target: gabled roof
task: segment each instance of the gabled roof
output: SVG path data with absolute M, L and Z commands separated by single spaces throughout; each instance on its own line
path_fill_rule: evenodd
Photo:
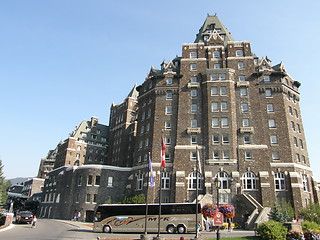
M 139 92 L 137 90 L 137 85 L 136 83 L 128 95 L 127 98 L 131 98 L 136 99 L 138 98 Z
M 231 35 L 227 29 L 221 22 L 217 16 L 216 14 L 212 16 L 208 15 L 204 23 L 200 29 L 199 28 L 199 32 L 196 36 L 195 43 L 203 41 L 203 38 L 206 34 L 209 38 L 210 35 L 214 33 L 215 34 L 217 33 L 220 35 L 224 35 L 224 41 L 225 45 L 228 41 L 234 41 Z M 211 33 L 206 32 L 209 30 Z M 215 32 L 216 29 L 216 33 L 213 32 Z

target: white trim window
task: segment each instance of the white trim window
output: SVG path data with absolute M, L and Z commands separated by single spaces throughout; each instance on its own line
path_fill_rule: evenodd
M 278 140 L 276 135 L 271 135 L 270 138 L 270 143 L 273 144 L 278 144 Z
M 173 79 L 171 78 L 167 78 L 166 81 L 166 85 L 172 85 L 173 83 Z
M 236 57 L 240 57 L 244 56 L 243 51 L 244 50 L 236 50 Z
M 229 189 L 229 175 L 225 172 L 218 172 L 215 177 L 216 178 L 217 178 L 219 182 L 220 180 L 220 189 Z
M 190 52 L 190 58 L 192 58 L 193 59 L 198 57 L 198 56 L 197 52 Z
M 248 104 L 247 103 L 243 103 L 242 105 L 241 103 L 241 112 L 248 112 Z
M 192 71 L 196 71 L 197 69 L 197 64 L 196 63 L 192 63 L 191 65 L 190 63 L 190 70 Z
M 276 128 L 275 120 L 273 119 L 269 119 L 268 122 L 269 128 Z
M 137 177 L 136 190 L 142 190 L 143 186 L 143 175 L 142 174 L 138 174 Z
M 285 174 L 281 172 L 278 172 L 274 174 L 274 180 L 275 188 L 277 191 L 281 191 L 286 190 L 286 187 Z
M 244 190 L 256 190 L 256 177 L 254 173 L 250 172 L 247 172 L 243 174 L 242 179 L 242 185 Z
M 166 116 L 167 115 L 171 115 L 172 113 L 172 106 L 166 106 L 165 111 Z
M 169 172 L 162 172 L 161 175 L 161 189 L 170 189 L 170 177 Z
M 302 174 L 302 181 L 303 189 L 305 192 L 309 192 L 309 189 L 308 178 L 306 174 Z
M 267 104 L 267 111 L 268 113 L 273 112 L 274 112 L 274 109 L 273 104 Z
M 191 110 L 191 113 L 197 113 L 198 108 L 197 110 L 197 104 L 191 104 L 191 108 L 190 106 Z
M 202 183 L 201 174 L 196 172 L 193 172 L 189 174 L 188 179 L 188 190 L 196 190 L 196 189 L 198 185 L 198 189 L 202 189 Z

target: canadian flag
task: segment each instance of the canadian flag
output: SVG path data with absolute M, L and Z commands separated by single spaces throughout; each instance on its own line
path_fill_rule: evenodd
M 161 166 L 164 168 L 166 168 L 165 153 L 166 148 L 165 143 L 163 138 L 162 137 L 161 146 Z

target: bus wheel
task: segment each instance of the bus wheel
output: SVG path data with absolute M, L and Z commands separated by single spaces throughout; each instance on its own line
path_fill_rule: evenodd
M 166 230 L 167 230 L 168 233 L 171 234 L 175 233 L 175 226 L 173 225 L 168 225 Z
M 186 233 L 186 229 L 184 225 L 178 225 L 177 228 L 177 232 L 180 234 Z
M 105 225 L 103 228 L 103 232 L 108 233 L 112 232 L 111 231 L 111 227 L 109 225 Z

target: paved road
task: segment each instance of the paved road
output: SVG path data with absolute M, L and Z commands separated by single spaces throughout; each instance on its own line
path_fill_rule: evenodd
M 140 239 L 140 234 L 132 233 L 121 234 L 115 233 L 94 233 L 92 230 L 92 224 L 78 222 L 58 220 L 44 219 L 38 219 L 36 228 L 31 228 L 29 224 L 12 224 L 12 226 L 4 231 L 0 231 L 0 240 L 57 240 L 55 239 L 63 240 L 82 240 L 96 240 L 99 236 L 102 240 L 103 238 L 124 239 Z M 224 229 L 221 233 L 221 238 L 228 237 L 254 236 L 254 231 L 237 231 L 229 232 Z M 191 239 L 195 237 L 195 234 L 161 234 L 161 237 L 165 239 L 179 239 L 183 236 L 185 240 L 186 239 Z M 205 238 L 215 238 L 217 233 L 211 232 L 201 232 L 199 237 L 204 239 Z M 151 238 L 156 236 L 158 234 L 149 234 Z

